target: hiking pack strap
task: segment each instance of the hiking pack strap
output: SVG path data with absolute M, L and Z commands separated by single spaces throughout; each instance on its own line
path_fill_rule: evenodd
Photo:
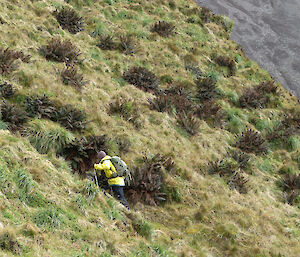
M 117 170 L 116 172 L 112 170 L 111 166 L 110 169 L 112 173 L 112 175 L 107 179 L 110 179 L 118 177 L 118 175 Z M 101 160 L 101 164 L 102 163 L 107 160 L 110 160 L 112 164 L 114 167 L 115 167 L 112 161 L 111 160 L 113 158 L 110 157 L 108 158 L 104 159 L 106 160 Z M 114 169 L 116 170 L 116 168 Z

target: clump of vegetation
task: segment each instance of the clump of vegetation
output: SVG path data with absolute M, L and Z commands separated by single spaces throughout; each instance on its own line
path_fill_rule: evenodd
M 201 12 L 200 10 L 199 16 L 201 19 L 203 23 L 207 23 L 211 21 L 211 20 L 214 16 L 214 15 L 211 10 L 205 7 L 201 7 Z
M 75 34 L 79 32 L 84 30 L 84 26 L 82 17 L 79 16 L 76 11 L 68 7 L 63 7 L 60 11 L 56 10 L 53 14 L 56 18 L 59 23 L 63 29 L 68 30 L 70 33 Z
M 121 115 L 125 120 L 130 122 L 137 127 L 137 128 L 141 126 L 141 120 L 140 118 L 141 116 L 137 103 L 133 100 L 125 95 L 117 95 L 114 100 L 109 105 L 109 110 L 111 114 L 115 114 L 116 113 L 121 114 Z
M 291 126 L 292 126 L 296 129 L 300 129 L 300 112 L 299 108 L 297 109 L 287 110 L 291 112 L 290 114 L 286 114 L 286 118 L 284 119 L 284 123 L 286 127 Z
M 24 133 L 28 138 L 31 144 L 36 148 L 39 153 L 44 154 L 48 153 L 52 150 L 56 153 L 60 154 L 66 146 L 75 140 L 75 138 L 72 133 L 63 128 L 57 124 L 50 121 L 40 119 L 36 119 L 28 124 L 29 126 L 25 129 Z
M 196 85 L 198 90 L 197 97 L 199 100 L 204 101 L 210 100 L 216 98 L 220 96 L 216 83 L 217 85 L 217 80 L 209 76 L 205 76 L 207 77 L 200 78 L 197 80 L 195 82 Z
M 163 93 L 152 99 L 148 99 L 149 104 L 151 109 L 156 110 L 159 112 L 166 112 L 166 111 L 172 114 L 180 113 L 186 110 L 191 110 L 195 109 L 193 104 L 186 95 L 181 94 Z
M 67 105 L 59 107 L 52 117 L 52 120 L 55 121 L 59 122 L 62 126 L 72 131 L 79 131 L 79 132 L 85 129 L 86 127 L 87 122 L 86 120 L 87 116 L 85 112 L 81 110 L 79 110 L 75 108 L 71 105 Z
M 250 155 L 247 154 L 239 150 L 228 150 L 225 158 L 221 160 L 211 161 L 208 166 L 208 173 L 211 174 L 219 174 L 220 176 L 229 175 L 233 175 L 236 171 L 241 170 L 239 169 L 245 170 L 249 167 Z
M 159 81 L 155 74 L 145 68 L 136 66 L 135 66 L 123 73 L 123 79 L 127 81 L 127 82 L 136 86 L 137 87 L 142 89 L 146 91 L 154 92 L 158 89 Z
M 263 82 L 257 86 L 259 91 L 261 91 L 268 94 L 278 95 L 279 94 L 278 90 L 279 90 L 277 86 L 275 85 L 275 81 L 266 81 L 264 82 Z
M 152 163 L 155 162 L 161 166 L 161 168 L 163 168 L 168 172 L 170 173 L 171 172 L 175 169 L 175 163 L 172 157 L 168 155 L 165 155 L 157 154 L 153 156 L 153 157 L 145 159 L 144 157 L 144 160 L 147 160 L 148 163 Z
M 198 65 L 192 62 L 186 61 L 185 62 L 185 70 L 189 71 L 194 75 L 196 79 L 200 79 L 202 77 L 203 73 Z
M 1 111 L 1 118 L 3 122 L 7 122 L 9 125 L 9 129 L 14 131 L 20 129 L 25 122 L 27 121 L 28 117 L 25 111 L 24 111 L 15 105 L 7 103 L 8 102 L 3 101 L 0 107 Z
M 234 60 L 235 59 L 233 59 L 229 57 L 223 56 L 217 56 L 216 59 L 215 58 L 217 64 L 221 66 L 224 66 L 229 68 L 229 76 L 233 76 L 235 74 L 236 70 L 236 64 Z
M 239 168 L 244 170 L 248 168 L 250 163 L 250 155 L 239 150 L 234 150 L 227 154 L 237 162 Z
M 72 131 L 81 131 L 85 129 L 87 122 L 86 120 L 87 116 L 85 112 L 81 110 L 76 109 L 71 105 L 62 105 L 58 103 L 55 103 L 46 96 L 30 96 L 26 98 L 25 104 L 26 110 L 29 116 L 49 119 L 56 122 L 60 123 L 64 127 Z
M 13 96 L 14 96 L 15 92 L 16 94 L 16 89 L 10 84 L 6 82 L 0 84 L 0 92 L 1 96 L 5 98 L 9 98 Z
M 215 124 L 220 122 L 224 115 L 222 114 L 224 114 L 221 107 L 218 103 L 216 103 L 215 99 L 214 99 L 203 102 L 199 107 L 198 107 L 195 113 L 199 118 L 207 121 L 211 121 Z
M 276 95 L 278 94 L 277 90 L 277 86 L 274 83 L 274 81 L 269 81 L 267 82 L 263 82 L 259 85 L 253 88 L 248 88 L 244 90 L 241 97 L 240 98 L 240 106 L 243 108 L 265 108 L 271 101 L 271 95 Z
M 80 61 L 78 58 L 81 54 L 80 50 L 74 45 L 71 41 L 67 40 L 64 41 L 59 38 L 54 38 L 49 41 L 47 45 L 41 47 L 40 50 L 41 54 L 49 61 L 64 62 L 68 65 L 72 65 Z
M 200 128 L 200 124 L 201 125 L 199 121 L 194 115 L 191 111 L 187 113 L 183 111 L 183 112 L 178 113 L 177 118 L 179 125 L 191 135 L 193 136 L 199 133 Z
M 88 81 L 84 80 L 83 74 L 79 73 L 78 68 L 75 66 L 67 66 L 66 68 L 62 70 L 60 75 L 61 75 L 62 82 L 66 85 L 70 85 L 77 89 L 79 91 L 81 91 L 83 87 L 84 86 L 88 83 L 86 82 Z
M 50 119 L 54 116 L 54 114 L 57 110 L 57 108 L 54 102 L 50 100 L 47 96 L 43 95 L 45 96 L 28 96 L 25 101 L 25 106 L 27 114 L 31 117 L 45 118 Z
M 148 100 L 149 106 L 150 104 L 150 109 L 155 110 L 159 112 L 165 112 L 170 110 L 172 105 L 172 99 L 170 95 L 162 94 L 159 95 L 152 99 L 153 98 L 149 98 Z
M 218 160 L 209 162 L 208 167 L 208 173 L 211 174 L 218 174 L 219 176 L 232 175 L 236 172 L 239 167 L 238 168 L 238 163 L 232 158 L 228 157 L 221 160 Z
M 268 148 L 266 141 L 260 133 L 251 129 L 245 129 L 240 136 L 237 137 L 237 140 L 234 146 L 241 149 L 243 151 L 249 153 L 261 154 L 266 152 Z
M 173 10 L 175 10 L 177 6 L 176 7 L 176 2 L 175 4 L 174 0 L 170 0 L 169 3 L 169 7 Z
M 64 221 L 62 213 L 58 210 L 53 208 L 54 207 L 51 207 L 47 209 L 42 209 L 36 212 L 35 216 L 34 217 L 34 222 L 39 226 L 45 228 L 50 228 L 54 229 L 56 228 L 60 228 Z
M 163 21 L 157 21 L 159 22 L 155 23 L 151 29 L 151 32 L 155 32 L 159 34 L 160 36 L 164 37 L 168 37 L 174 34 L 174 32 L 175 26 L 173 24 Z
M 0 232 L 0 246 L 1 250 L 7 251 L 11 252 L 15 254 L 19 254 L 20 252 L 20 246 L 17 240 L 16 236 L 14 232 L 11 228 L 2 228 Z
M 162 76 L 159 78 L 159 79 L 161 83 L 163 83 L 172 84 L 174 80 L 173 77 L 167 74 Z
M 195 109 L 194 103 L 193 103 L 189 94 L 183 87 L 179 85 L 176 85 L 163 91 L 157 92 L 157 94 L 156 98 L 150 99 L 148 99 L 149 104 L 151 109 L 156 110 L 159 112 L 163 112 L 167 111 L 171 114 L 181 113 L 182 112 L 187 110 L 192 111 Z
M 247 193 L 248 189 L 247 184 L 248 180 L 240 169 L 246 164 L 242 162 L 238 162 L 241 160 L 237 160 L 233 158 L 233 155 L 228 155 L 227 157 L 221 160 L 218 160 L 209 162 L 208 167 L 208 173 L 211 174 L 217 174 L 222 177 L 224 177 L 227 181 L 227 183 L 232 190 L 236 190 L 240 193 Z
M 105 134 L 100 136 L 91 136 L 78 138 L 67 145 L 64 149 L 62 154 L 65 156 L 66 160 L 71 161 L 71 165 L 73 170 L 83 176 L 85 176 L 87 171 L 93 169 L 93 165 L 97 160 L 97 152 L 101 150 L 107 150 L 106 143 L 109 139 Z
M 159 156 L 155 156 L 151 158 L 144 157 L 143 162 L 145 163 L 140 167 L 134 167 L 133 178 L 131 184 L 126 192 L 130 201 L 134 204 L 140 202 L 151 205 L 157 205 L 161 202 L 166 200 L 163 191 L 164 181 L 164 177 L 162 171 L 162 166 L 161 162 L 156 158 Z
M 101 35 L 99 38 L 99 43 L 98 41 L 97 47 L 98 47 L 103 50 L 114 50 L 118 47 L 117 46 L 114 40 L 113 36 L 109 35 Z
M 185 90 L 181 85 L 176 85 L 164 91 L 164 93 L 170 96 L 171 102 L 171 107 L 172 107 L 170 111 L 172 113 L 173 109 L 178 113 L 182 112 L 187 111 L 187 110 L 192 112 L 195 108 L 194 104 L 191 99 L 190 93 Z
M 0 74 L 2 75 L 6 75 L 14 71 L 18 68 L 18 64 L 16 62 L 18 59 L 22 61 L 27 63 L 29 62 L 31 57 L 30 55 L 25 55 L 22 51 L 18 51 L 10 50 L 9 48 L 3 49 L 5 48 L 0 47 Z
M 286 192 L 285 196 L 286 200 L 289 204 L 293 205 L 296 199 L 296 198 L 300 196 L 300 174 L 286 174 L 284 178 L 283 178 L 281 182 L 283 190 Z
M 300 189 L 300 174 L 286 174 L 286 175 L 283 180 L 283 188 L 285 191 L 296 190 L 296 189 Z
M 237 172 L 232 176 L 230 177 L 228 181 L 228 186 L 229 184 L 230 189 L 234 190 L 234 189 L 238 191 L 238 192 L 242 194 L 246 194 L 248 191 L 248 185 L 247 187 L 248 180 L 241 172 Z
M 32 193 L 34 185 L 32 180 L 27 172 L 21 169 L 17 169 L 19 170 L 16 170 L 16 178 L 18 186 L 22 191 L 22 193 L 27 194 L 28 194 Z
M 298 135 L 300 132 L 300 112 L 295 112 L 294 114 L 292 110 L 287 110 L 282 120 L 277 122 L 271 131 L 268 131 L 267 135 L 266 136 L 267 140 L 271 142 L 276 141 L 282 142 L 286 145 L 290 139 L 290 137 L 294 135 Z
M 221 25 L 228 34 L 227 33 L 229 39 L 230 33 L 231 33 L 234 26 L 234 21 L 229 18 L 225 16 L 221 15 L 214 15 L 213 19 L 213 23 L 214 22 L 217 24 Z
M 122 52 L 126 54 L 132 54 L 136 53 L 138 49 L 138 45 L 136 41 L 133 36 L 134 35 L 122 35 L 118 38 L 120 39 L 120 43 L 119 47 Z
M 144 220 L 140 219 L 138 220 L 134 220 L 133 222 L 133 226 L 135 230 L 136 230 L 139 235 L 143 236 L 149 240 L 151 239 L 153 232 L 153 228 L 149 222 L 148 222 Z
M 244 90 L 241 97 L 240 98 L 240 106 L 243 108 L 264 108 L 265 106 L 268 102 L 268 98 L 263 92 L 258 90 L 255 88 L 246 88 L 248 89 L 244 89 Z
M 297 133 L 297 131 L 300 131 L 297 128 L 291 125 L 287 125 L 290 124 L 284 120 L 282 121 L 281 121 L 276 124 L 275 125 L 272 130 L 267 133 L 266 138 L 269 142 L 279 141 L 285 143 L 283 144 L 287 144 L 289 139 L 292 135 Z
M 119 150 L 121 153 L 125 153 L 129 152 L 131 146 L 131 142 L 127 137 L 123 137 L 119 136 L 115 138 L 114 141 L 117 145 Z
M 92 202 L 95 198 L 98 192 L 98 188 L 96 187 L 95 183 L 94 183 L 90 180 L 85 180 L 84 184 L 81 190 L 81 193 L 86 196 L 89 201 Z

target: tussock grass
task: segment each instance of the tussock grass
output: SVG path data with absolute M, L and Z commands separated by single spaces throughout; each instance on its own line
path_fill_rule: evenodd
M 188 113 L 182 112 L 178 114 L 177 120 L 180 126 L 184 129 L 191 135 L 193 136 L 199 133 L 200 129 L 200 123 L 194 115 L 194 114 L 190 112 Z
M 125 94 L 118 94 L 113 97 L 114 100 L 109 104 L 109 111 L 112 115 L 113 114 L 119 113 L 124 119 L 130 122 L 137 128 L 141 127 L 142 123 L 140 111 L 140 109 L 137 102 L 132 99 L 132 98 Z
M 26 194 L 30 194 L 32 192 L 34 184 L 33 183 L 30 177 L 27 172 L 23 171 L 25 170 L 18 169 L 16 172 L 16 176 L 18 187 Z
M 3 101 L 0 108 L 1 108 L 1 117 L 2 121 L 8 124 L 9 129 L 10 129 L 13 131 L 20 129 L 28 119 L 27 114 L 22 109 L 15 105 L 7 103 L 8 102 Z
M 117 45 L 114 40 L 114 37 L 110 35 L 101 35 L 99 38 L 99 43 L 97 45 L 100 49 L 105 50 L 115 50 L 117 47 Z
M 214 78 L 210 76 L 206 76 L 208 77 L 205 77 L 198 79 L 195 83 L 198 89 L 198 91 L 197 98 L 202 101 L 210 100 L 218 97 L 220 94 L 217 87 L 217 80 Z
M 160 36 L 164 37 L 168 37 L 172 35 L 173 35 L 175 27 L 173 24 L 163 21 L 157 21 L 159 22 L 155 23 L 151 29 L 151 32 L 155 32 L 159 34 Z
M 13 96 L 16 92 L 16 90 L 13 85 L 10 84 L 6 82 L 0 84 L 0 92 L 1 96 L 5 98 L 9 98 Z
M 267 152 L 268 146 L 266 142 L 266 141 L 261 134 L 260 134 L 256 131 L 250 129 L 246 129 L 237 139 L 236 144 L 235 142 L 234 146 L 239 148 L 244 151 L 250 153 L 254 153 L 258 154 Z
M 40 50 L 41 54 L 49 61 L 64 62 L 68 65 L 74 64 L 78 62 L 78 58 L 81 54 L 80 50 L 75 47 L 71 41 L 64 41 L 59 38 L 52 38 L 48 43 L 48 44 L 41 47 Z
M 75 66 L 71 66 L 73 67 L 67 67 L 61 71 L 60 75 L 62 80 L 63 84 L 72 86 L 80 92 L 81 92 L 82 88 L 89 82 L 85 80 L 84 79 L 83 74 L 80 73 L 78 68 Z
M 85 112 L 81 110 L 76 109 L 74 106 L 70 105 L 66 105 L 58 108 L 56 112 L 54 114 L 52 118 L 53 121 L 57 121 L 59 123 L 64 127 L 72 131 L 81 131 L 85 129 L 87 124 L 86 117 L 87 116 Z
M 38 225 L 42 233 L 34 237 L 21 233 L 13 227 L 19 243 L 20 255 L 41 256 L 77 255 L 79 250 L 86 256 L 108 255 L 223 256 L 259 256 L 276 255 L 297 256 L 299 250 L 297 198 L 292 206 L 285 203 L 285 195 L 274 182 L 278 180 L 278 171 L 284 163 L 297 170 L 299 166 L 299 151 L 293 141 L 289 149 L 286 142 L 290 136 L 297 138 L 297 129 L 291 133 L 280 147 L 271 145 L 267 153 L 262 155 L 251 150 L 251 169 L 244 154 L 227 155 L 228 148 L 246 127 L 253 129 L 252 117 L 271 121 L 269 128 L 261 126 L 261 135 L 267 138 L 267 130 L 274 128 L 273 122 L 283 114 L 291 112 L 293 119 L 288 122 L 288 127 L 296 127 L 298 102 L 278 85 L 279 89 L 274 92 L 269 74 L 245 56 L 240 47 L 228 38 L 233 23 L 198 7 L 194 2 L 181 0 L 165 1 L 158 0 L 133 3 L 126 1 L 94 1 L 71 0 L 66 3 L 58 2 L 5 0 L 0 8 L 2 18 L 5 22 L 1 24 L 2 48 L 17 51 L 21 49 L 32 56 L 32 62 L 24 64 L 20 58 L 13 62 L 14 68 L 5 73 L 5 81 L 17 86 L 18 92 L 6 102 L 22 110 L 26 96 L 47 95 L 54 105 L 37 104 L 29 119 L 34 117 L 52 120 L 41 120 L 45 125 L 45 130 L 58 129 L 63 136 L 71 132 L 78 139 L 64 149 L 71 150 L 59 157 L 50 150 L 47 155 L 41 155 L 30 143 L 29 138 L 6 130 L 0 130 L 0 164 L 3 170 L 0 175 L 2 196 L 0 200 L 1 213 L 0 220 L 1 224 L 31 224 L 35 229 Z M 136 160 L 148 153 L 172 154 L 176 167 L 170 171 L 163 169 L 168 187 L 163 190 L 171 200 L 160 206 L 135 205 L 130 212 L 140 214 L 139 222 L 147 221 L 152 229 L 151 241 L 135 231 L 133 221 L 125 215 L 126 210 L 113 199 L 109 203 L 102 192 L 92 193 L 93 202 L 88 197 L 93 185 L 91 180 L 87 190 L 82 194 L 83 183 L 75 171 L 92 171 L 94 153 L 99 147 L 113 153 L 128 148 L 127 142 L 119 144 L 110 140 L 103 145 L 88 138 L 89 135 L 105 135 L 112 138 L 124 134 L 130 142 L 130 150 L 120 154 L 131 167 L 137 165 Z M 120 115 L 111 115 L 108 106 L 115 101 L 121 90 L 138 105 L 144 125 L 137 130 Z M 189 112 L 205 104 L 207 115 L 201 122 L 201 132 L 192 137 L 183 129 L 175 124 L 178 110 Z M 64 6 L 72 7 L 85 21 L 85 30 L 73 34 L 61 29 L 52 13 Z M 52 71 L 65 69 L 64 63 L 70 64 L 77 63 L 81 73 L 90 83 L 84 86 L 80 93 L 68 86 L 62 87 L 59 74 Z M 236 169 L 243 169 L 242 178 L 231 176 L 207 176 L 207 162 L 228 158 Z M 173 111 L 159 112 L 148 109 L 147 99 L 170 93 L 175 87 L 177 103 L 172 102 Z M 263 105 L 258 100 L 258 107 L 242 108 L 244 89 L 261 86 Z M 119 35 L 133 35 L 138 42 L 139 51 L 129 54 L 119 51 Z M 159 19 L 176 26 L 176 32 L 173 37 L 162 37 L 150 31 L 152 27 Z M 211 56 L 230 56 L 237 64 L 238 71 L 231 77 L 226 76 L 227 68 L 217 66 Z M 21 195 L 23 189 L 19 188 L 15 172 L 20 169 L 26 171 L 34 184 L 32 193 Z M 55 107 L 54 114 L 61 107 L 69 104 L 86 114 L 86 119 L 77 119 L 74 112 L 65 112 L 61 120 L 53 120 L 48 108 Z M 117 48 L 112 51 L 107 51 L 97 47 L 99 35 L 114 35 Z M 213 123 L 217 106 L 226 111 L 224 118 L 217 127 Z M 133 76 L 127 80 L 122 75 L 134 67 L 143 67 L 146 72 L 132 72 Z M 247 179 L 248 194 L 240 194 L 243 179 Z M 209 85 L 193 82 L 208 77 L 214 82 Z M 37 50 L 42 46 L 49 55 L 42 56 Z M 188 94 L 179 95 L 178 82 Z M 2 117 L 1 122 L 4 128 L 10 125 L 9 121 Z M 208 99 L 214 100 L 217 105 L 209 109 Z M 184 104 L 186 99 L 196 105 L 190 110 L 191 105 Z M 35 128 L 36 119 L 25 128 Z M 52 38 L 60 40 L 52 43 L 53 47 L 48 45 Z M 70 126 L 78 122 L 79 126 L 74 130 Z M 197 210 L 203 214 L 195 217 Z M 204 206 L 203 211 L 199 209 L 200 203 Z M 285 125 L 279 129 L 286 131 Z
M 127 82 L 140 88 L 146 91 L 154 91 L 158 88 L 159 81 L 155 74 L 145 68 L 135 66 L 124 72 L 123 77 L 123 79 L 127 81 Z
M 70 132 L 64 128 L 50 121 L 37 119 L 30 122 L 25 130 L 25 134 L 27 135 L 30 142 L 36 148 L 39 153 L 44 154 L 48 153 L 52 151 L 59 154 L 64 150 L 66 146 L 75 140 L 75 136 Z
M 51 207 L 47 209 L 42 209 L 38 211 L 37 212 L 34 217 L 34 222 L 39 226 L 45 228 L 50 228 L 54 229 L 59 228 L 62 226 L 64 217 L 60 211 L 52 207 L 51 209 Z
M 20 252 L 19 246 L 20 248 L 20 246 L 17 240 L 15 233 L 13 229 L 8 227 L 0 230 L 0 247 L 3 251 L 4 250 L 14 253 L 12 254 L 19 254 Z
M 96 185 L 91 181 L 86 180 L 84 183 L 84 185 L 82 189 L 82 194 L 86 196 L 86 197 L 89 201 L 93 201 L 95 198 L 98 192 L 98 189 Z
M 122 35 L 119 37 L 120 41 L 120 43 L 119 47 L 122 52 L 126 54 L 132 54 L 136 53 L 139 49 L 139 48 L 138 44 L 136 40 L 132 35 L 128 34 L 126 35 Z
M 28 96 L 25 101 L 25 105 L 26 111 L 30 117 L 34 117 L 36 116 L 39 118 L 46 118 L 51 119 L 54 114 L 56 110 L 56 107 L 54 102 L 50 100 L 47 96 L 43 95 L 45 96 Z
M 30 55 L 25 55 L 22 51 L 18 51 L 10 50 L 9 48 L 3 49 L 5 48 L 0 47 L 0 74 L 3 75 L 7 75 L 12 72 L 16 70 L 18 67 L 17 60 L 20 60 L 24 62 L 29 62 L 31 57 Z
M 100 136 L 89 136 L 85 137 L 77 138 L 65 146 L 61 155 L 65 156 L 66 160 L 71 161 L 71 165 L 74 171 L 78 172 L 79 174 L 84 175 L 89 170 L 93 169 L 93 165 L 96 161 L 97 152 L 101 150 L 107 150 L 106 142 L 109 140 L 105 134 Z
M 82 17 L 79 16 L 73 9 L 64 7 L 59 11 L 57 9 L 53 14 L 56 18 L 59 23 L 62 27 L 64 29 L 68 30 L 70 33 L 75 34 L 83 30 L 84 30 L 84 26 Z

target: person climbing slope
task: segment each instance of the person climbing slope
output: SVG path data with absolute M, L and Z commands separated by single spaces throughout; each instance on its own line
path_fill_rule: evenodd
M 125 185 L 124 176 L 129 172 L 127 168 L 127 166 L 120 158 L 116 156 L 112 157 L 108 156 L 104 151 L 101 151 L 97 153 L 97 159 L 99 163 L 94 165 L 95 170 L 102 172 L 104 172 L 107 179 L 108 179 L 108 183 L 110 187 L 111 187 L 115 198 L 118 199 L 129 211 L 129 205 L 124 195 L 124 191 L 123 189 Z

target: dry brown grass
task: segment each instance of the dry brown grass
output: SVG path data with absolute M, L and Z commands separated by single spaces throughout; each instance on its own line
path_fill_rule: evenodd
M 284 204 L 274 186 L 272 174 L 264 174 L 255 165 L 249 184 L 255 188 L 246 195 L 240 194 L 218 179 L 210 176 L 203 177 L 203 168 L 212 157 L 221 158 L 226 152 L 228 145 L 234 138 L 232 134 L 219 128 L 212 129 L 205 122 L 201 122 L 201 133 L 189 138 L 175 124 L 175 119 L 167 113 L 154 112 L 140 103 L 146 103 L 150 95 L 121 80 L 122 72 L 136 65 L 145 67 L 159 77 L 170 73 L 175 80 L 192 82 L 191 74 L 184 69 L 183 57 L 191 52 L 191 48 L 197 49 L 196 58 L 205 75 L 210 72 L 209 57 L 213 48 L 217 45 L 224 52 L 237 47 L 235 43 L 225 38 L 217 38 L 213 31 L 218 31 L 218 25 L 212 22 L 201 27 L 197 24 L 186 23 L 186 10 L 196 7 L 195 3 L 175 0 L 172 9 L 167 5 L 161 5 L 162 1 L 142 1 L 143 15 L 134 9 L 140 7 L 120 1 L 111 6 L 104 2 L 96 1 L 90 7 L 87 2 L 77 1 L 79 5 L 84 3 L 84 8 L 77 7 L 76 1 L 68 1 L 86 21 L 86 30 L 74 35 L 63 32 L 53 20 L 49 19 L 54 8 L 47 2 L 43 3 L 47 7 L 41 7 L 39 1 L 25 2 L 17 0 L 13 2 L 4 0 L 8 7 L 0 6 L 5 23 L 1 25 L 3 42 L 12 49 L 27 49 L 35 62 L 20 65 L 16 77 L 21 80 L 19 94 L 25 96 L 35 93 L 42 95 L 46 93 L 60 102 L 75 105 L 80 110 L 84 110 L 91 122 L 86 134 L 102 134 L 117 135 L 125 133 L 131 142 L 131 151 L 122 155 L 129 165 L 146 151 L 153 153 L 173 153 L 178 169 L 172 174 L 168 174 L 166 178 L 181 190 L 183 202 L 162 207 L 133 208 L 132 212 L 140 211 L 140 215 L 154 224 L 154 234 L 153 241 L 149 242 L 135 233 L 129 220 L 120 218 L 124 210 L 115 202 L 109 203 L 101 193 L 91 205 L 84 205 L 85 196 L 81 196 L 82 181 L 70 174 L 70 167 L 61 157 L 40 155 L 32 148 L 26 139 L 13 136 L 5 130 L 0 130 L 1 158 L 1 165 L 5 164 L 40 167 L 45 182 L 39 182 L 38 186 L 49 203 L 67 211 L 66 225 L 63 229 L 44 234 L 44 245 L 41 241 L 34 241 L 18 234 L 17 238 L 29 251 L 28 255 L 54 256 L 63 254 L 76 255 L 83 247 L 88 246 L 87 256 L 94 256 L 104 252 L 111 255 L 137 255 L 135 249 L 146 255 L 145 250 L 140 248 L 140 243 L 146 244 L 148 249 L 157 244 L 163 244 L 164 249 L 170 249 L 177 255 L 199 256 L 203 255 L 232 256 L 238 252 L 239 256 L 261 256 L 275 253 L 295 257 L 300 250 L 297 235 L 297 208 Z M 62 40 L 69 40 L 81 50 L 84 61 L 80 65 L 80 70 L 91 83 L 85 86 L 80 94 L 68 86 L 63 88 L 53 73 L 53 65 L 59 69 L 63 69 L 63 64 L 48 62 L 34 50 L 47 43 L 48 38 L 52 35 L 61 34 Z M 124 90 L 139 103 L 145 123 L 141 130 L 135 130 L 129 122 L 107 113 L 107 108 L 117 90 Z M 95 29 L 102 30 L 103 34 L 113 31 L 117 34 L 132 33 L 138 37 L 141 50 L 133 55 L 125 55 L 117 51 L 103 51 L 96 47 L 95 39 L 89 36 Z M 268 74 L 251 62 L 251 68 L 240 70 L 234 78 L 220 78 L 219 86 L 225 89 L 235 90 L 240 94 L 244 88 L 253 86 L 246 76 L 255 70 L 255 79 L 261 81 L 270 79 Z M 1 205 L 5 207 L 6 214 L 0 216 L 1 222 L 5 222 L 22 224 L 31 222 L 29 217 L 35 213 L 37 208 L 18 204 L 17 209 L 14 198 L 9 200 L 1 199 Z M 149 32 L 151 25 L 163 15 L 170 17 L 171 11 L 177 34 L 171 38 L 163 38 Z M 271 152 L 268 156 L 274 164 L 280 165 L 278 159 L 289 162 L 292 153 L 284 152 L 277 153 L 276 159 Z M 199 201 L 205 208 L 202 222 L 196 221 L 193 216 L 199 209 Z M 295 101 L 284 92 L 288 100 L 283 100 L 284 107 L 295 105 Z M 73 204 L 82 206 L 85 211 L 84 215 L 74 209 Z M 222 100 L 219 104 L 228 108 L 228 103 Z M 243 65 L 248 59 L 242 53 Z M 12 28 L 11 24 L 16 24 L 13 28 L 13 33 L 8 33 Z M 18 221 L 9 219 L 9 215 L 15 217 Z M 244 114 L 248 115 L 248 110 L 243 110 Z M 128 19 L 136 16 L 138 20 Z M 16 17 L 16 12 L 22 20 Z M 18 72 L 24 71 L 24 76 Z M 119 17 L 127 12 L 126 16 Z M 275 113 L 279 110 L 272 109 Z

